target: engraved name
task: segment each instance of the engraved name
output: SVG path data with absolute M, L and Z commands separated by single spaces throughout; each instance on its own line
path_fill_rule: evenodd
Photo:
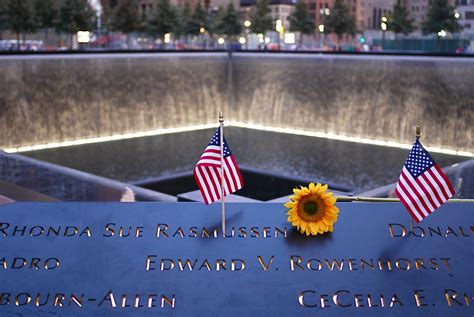
M 172 228 L 167 224 L 158 224 L 156 227 L 155 236 L 159 238 L 217 238 L 223 236 L 227 238 L 286 238 L 288 230 L 287 227 L 262 227 L 254 226 L 250 227 L 244 226 L 235 228 L 235 227 L 228 228 L 224 234 L 217 228 L 195 227 L 186 227 L 188 228 L 180 227 Z
M 413 228 L 408 227 L 404 225 L 395 223 L 388 224 L 389 233 L 391 238 L 399 238 L 404 237 L 411 236 L 419 238 L 432 237 L 450 238 L 452 237 L 457 238 L 470 237 L 474 236 L 474 226 L 467 227 L 459 226 L 433 227 L 429 226 L 425 227 L 417 226 L 413 226 Z
M 0 223 L 0 235 L 4 237 L 72 237 L 92 237 L 92 232 L 89 226 L 84 227 L 72 226 L 53 226 L 37 225 L 31 226 L 13 225 L 9 223 Z

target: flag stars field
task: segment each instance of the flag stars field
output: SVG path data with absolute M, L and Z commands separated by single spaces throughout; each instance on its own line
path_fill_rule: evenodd
M 224 137 L 223 140 L 223 159 L 221 159 L 220 129 L 217 129 L 210 142 L 201 156 L 194 169 L 194 176 L 203 197 L 205 203 L 208 205 L 222 198 L 222 192 L 224 192 L 224 196 L 228 195 L 242 188 L 243 186 L 243 180 L 236 162 Z M 221 174 L 222 163 L 223 164 L 224 174 Z M 222 191 L 221 183 L 224 186 Z
M 407 209 L 415 221 L 418 222 L 422 220 L 456 194 L 455 193 L 451 184 L 448 179 L 421 144 L 418 138 L 417 138 L 407 159 L 397 183 L 395 193 Z

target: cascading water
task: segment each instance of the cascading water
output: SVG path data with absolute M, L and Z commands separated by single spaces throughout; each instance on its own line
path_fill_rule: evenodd
M 227 120 L 285 128 L 291 128 L 406 143 L 413 142 L 414 126 L 421 122 L 425 142 L 431 146 L 472 152 L 474 101 L 474 60 L 465 58 L 315 55 L 233 53 L 231 68 L 226 53 L 204 54 L 121 54 L 30 56 L 8 56 L 0 58 L 0 148 L 7 148 L 173 127 L 182 127 L 216 122 L 217 111 L 223 106 Z
M 474 104 L 474 63 L 472 59 L 374 56 L 340 56 L 290 55 L 276 56 L 244 55 L 234 58 L 234 86 L 236 93 L 236 105 L 233 112 L 236 121 L 251 122 L 279 127 L 292 128 L 398 142 L 410 144 L 414 138 L 414 128 L 419 122 L 423 127 L 423 137 L 429 145 L 454 149 L 462 149 L 472 151 Z

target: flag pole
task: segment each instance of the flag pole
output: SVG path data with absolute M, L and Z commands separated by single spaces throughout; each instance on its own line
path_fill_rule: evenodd
M 416 128 L 416 137 L 418 141 L 421 137 L 421 127 L 419 123 Z M 412 216 L 411 219 L 411 231 L 410 231 L 413 235 L 414 225 L 414 221 Z
M 224 136 L 223 138 L 224 130 L 224 124 L 223 113 L 222 109 L 219 113 L 220 133 L 220 145 L 221 167 L 221 198 L 222 220 L 222 234 L 224 237 L 226 233 L 225 222 L 225 216 L 224 189 Z

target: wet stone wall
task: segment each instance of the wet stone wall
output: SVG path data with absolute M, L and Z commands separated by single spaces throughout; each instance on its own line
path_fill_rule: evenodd
M 300 129 L 406 143 L 412 143 L 414 126 L 422 123 L 424 140 L 427 145 L 473 152 L 474 92 L 474 59 L 454 58 L 298 54 L 275 54 L 235 53 L 231 61 L 222 53 L 171 54 L 114 54 L 27 56 L 0 56 L 0 148 L 6 148 L 167 128 L 204 124 L 215 122 L 218 110 L 224 108 L 227 120 L 280 127 Z

